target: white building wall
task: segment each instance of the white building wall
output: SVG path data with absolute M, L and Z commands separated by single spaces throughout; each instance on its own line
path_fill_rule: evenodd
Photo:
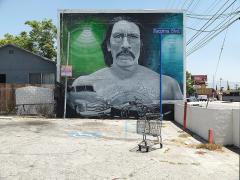
M 208 131 L 211 127 L 213 130 L 213 138 L 214 142 L 218 144 L 229 145 L 234 144 L 238 146 L 239 146 L 239 111 L 238 109 L 238 114 L 234 111 L 237 109 L 208 109 L 204 107 L 196 107 L 188 105 L 187 110 L 187 129 L 188 129 L 197 134 L 206 140 L 208 140 Z M 175 121 L 183 125 L 184 110 L 184 106 L 181 104 L 175 104 Z
M 239 136 L 240 136 L 239 132 L 240 126 L 240 109 L 233 109 L 233 142 L 236 146 L 240 147 L 240 140 Z

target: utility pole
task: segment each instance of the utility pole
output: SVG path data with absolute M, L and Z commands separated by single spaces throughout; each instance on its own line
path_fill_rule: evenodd
M 221 84 L 222 78 L 220 78 L 220 92 L 222 92 L 222 89 Z
M 68 78 L 66 75 L 65 80 L 65 88 L 64 103 L 64 117 L 63 117 L 65 120 L 66 116 L 66 108 L 67 94 L 67 84 Z M 70 32 L 68 32 L 68 36 L 67 51 L 67 60 L 66 64 L 68 67 L 69 59 L 69 53 L 70 39 Z
M 214 90 L 215 88 L 214 75 L 213 76 L 213 91 L 212 96 L 213 94 L 213 100 L 215 96 L 215 95 L 214 91 L 215 92 Z

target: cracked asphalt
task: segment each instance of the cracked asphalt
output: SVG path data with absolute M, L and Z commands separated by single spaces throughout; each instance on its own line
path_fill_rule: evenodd
M 141 142 L 142 135 L 136 134 L 136 120 L 110 120 L 76 119 L 49 119 L 29 117 L 14 117 L 12 118 L 0 118 L 0 180 L 52 180 L 107 179 L 113 180 L 122 179 L 166 179 L 189 180 L 187 179 L 235 180 L 239 179 L 239 154 L 236 153 L 226 148 L 216 151 L 211 151 L 204 149 L 196 149 L 195 145 L 202 143 L 197 136 L 183 132 L 175 123 L 168 121 L 163 121 L 162 135 L 163 141 L 163 148 L 159 150 L 159 144 L 154 145 L 153 149 L 147 153 L 142 153 L 138 151 L 137 144 Z M 148 136 L 149 139 L 154 140 L 153 137 Z

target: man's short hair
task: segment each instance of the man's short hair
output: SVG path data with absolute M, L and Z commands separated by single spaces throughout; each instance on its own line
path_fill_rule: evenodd
M 138 64 L 143 65 L 143 56 L 144 52 L 143 45 L 143 28 L 141 24 L 132 18 L 125 16 L 120 16 L 113 18 L 106 32 L 104 42 L 103 40 L 102 47 L 102 52 L 103 50 L 105 64 L 109 67 L 112 65 L 113 61 L 112 55 L 111 52 L 109 52 L 107 47 L 110 43 L 110 39 L 112 31 L 114 24 L 118 22 L 119 21 L 125 20 L 126 21 L 131 22 L 135 24 L 139 27 L 140 33 L 140 39 L 141 43 L 140 48 L 140 55 L 138 60 Z

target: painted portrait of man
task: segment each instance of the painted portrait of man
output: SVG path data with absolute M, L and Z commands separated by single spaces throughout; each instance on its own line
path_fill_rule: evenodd
M 183 94 L 178 82 L 173 78 L 167 75 L 163 75 L 161 81 L 160 79 L 160 74 L 143 65 L 145 60 L 143 55 L 145 46 L 144 41 L 144 27 L 136 19 L 123 15 L 114 17 L 109 23 L 101 46 L 106 67 L 100 69 L 90 74 L 77 77 L 73 82 L 71 90 L 68 94 L 68 105 L 78 114 L 87 116 L 96 115 L 102 113 L 107 113 L 107 108 L 109 111 L 109 107 L 118 107 L 133 101 L 138 100 L 145 104 L 159 104 L 160 100 L 160 81 L 162 82 L 162 100 L 179 100 L 183 99 Z

